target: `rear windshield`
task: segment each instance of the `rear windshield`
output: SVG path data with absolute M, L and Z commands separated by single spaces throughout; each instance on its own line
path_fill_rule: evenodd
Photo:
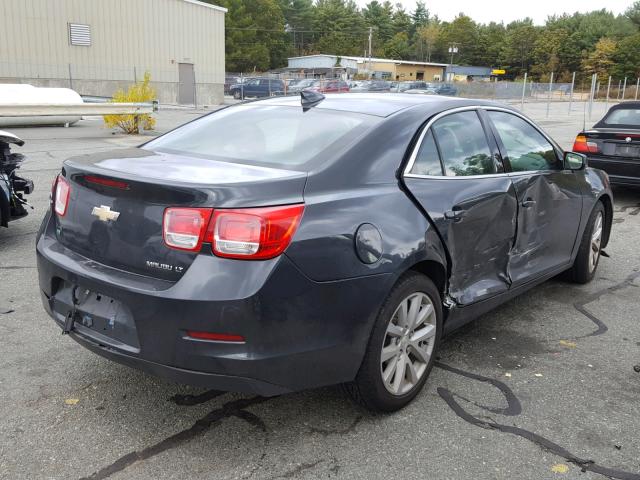
M 620 125 L 640 127 L 640 108 L 620 108 L 616 109 L 612 109 L 602 121 L 601 123 L 608 125 Z
M 301 166 L 324 154 L 329 157 L 331 153 L 346 145 L 378 121 L 376 116 L 311 108 L 305 112 L 301 107 L 245 105 L 226 108 L 180 127 L 144 145 L 144 149 L 179 153 L 217 160 L 283 168 Z

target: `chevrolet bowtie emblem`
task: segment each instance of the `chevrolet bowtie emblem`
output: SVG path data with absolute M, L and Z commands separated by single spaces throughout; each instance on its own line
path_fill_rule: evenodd
M 99 207 L 93 207 L 91 215 L 98 217 L 99 220 L 104 222 L 113 221 L 117 220 L 121 212 L 111 211 L 109 206 L 102 205 Z

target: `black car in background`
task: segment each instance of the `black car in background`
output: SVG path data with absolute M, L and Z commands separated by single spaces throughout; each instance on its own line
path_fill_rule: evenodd
M 577 136 L 572 150 L 587 155 L 590 166 L 601 169 L 607 172 L 612 184 L 640 187 L 640 102 L 634 101 L 627 101 L 611 107 L 604 117 L 591 128 L 580 132 Z
M 238 83 L 229 87 L 229 93 L 236 99 L 253 98 L 257 98 L 281 95 L 284 95 L 285 91 L 285 85 L 283 80 L 266 77 L 255 77 L 246 79 L 242 83 Z
M 409 403 L 425 385 L 443 335 L 559 273 L 580 284 L 593 279 L 602 249 L 608 242 L 612 216 L 612 195 L 605 172 L 586 167 L 584 155 L 563 151 L 546 133 L 515 109 L 484 101 L 425 95 L 347 93 L 325 96 L 305 90 L 300 97 L 287 96 L 239 104 L 213 112 L 138 147 L 78 156 L 65 161 L 54 185 L 51 204 L 38 233 L 36 249 L 41 297 L 45 310 L 69 336 L 98 355 L 178 381 L 217 389 L 271 395 L 345 382 L 355 398 L 374 410 L 393 411 Z

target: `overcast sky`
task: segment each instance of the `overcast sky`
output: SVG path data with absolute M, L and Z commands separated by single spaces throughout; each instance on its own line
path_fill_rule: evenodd
M 440 19 L 450 21 L 459 13 L 463 12 L 478 22 L 485 23 L 492 21 L 508 23 L 513 20 L 520 19 L 528 16 L 532 18 L 536 24 L 543 24 L 547 17 L 553 14 L 572 13 L 576 11 L 585 12 L 605 8 L 617 14 L 624 12 L 634 1 L 632 0 L 539 0 L 526 2 L 515 0 L 500 1 L 492 0 L 476 0 L 432 1 L 426 0 L 425 4 L 432 14 L 438 15 Z M 407 10 L 413 11 L 415 4 L 415 0 L 392 0 L 392 4 L 398 2 L 403 4 Z M 357 0 L 360 6 L 364 6 L 370 0 Z

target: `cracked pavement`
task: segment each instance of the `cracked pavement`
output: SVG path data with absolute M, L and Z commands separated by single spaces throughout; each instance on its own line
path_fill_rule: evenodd
M 34 180 L 37 189 L 30 199 L 36 210 L 0 232 L 0 478 L 13 479 L 265 479 L 372 478 L 441 479 L 640 479 L 640 375 L 632 367 L 640 362 L 640 249 L 640 191 L 616 189 L 613 235 L 593 283 L 581 287 L 552 279 L 448 336 L 441 349 L 439 362 L 421 395 L 406 409 L 390 415 L 373 415 L 354 405 L 337 386 L 266 399 L 187 387 L 158 379 L 98 357 L 62 335 L 40 306 L 35 266 L 34 236 L 47 205 L 50 185 L 63 160 L 74 154 L 136 145 L 145 139 L 110 134 L 99 120 L 89 119 L 72 128 L 37 128 L 9 129 L 25 139 L 23 175 Z M 574 113 L 568 116 L 566 104 L 554 105 L 547 119 L 544 104 L 526 105 L 524 109 L 566 148 L 583 124 L 582 105 L 574 104 Z M 158 131 L 164 131 L 204 113 L 188 110 L 162 110 L 158 115 Z M 604 106 L 595 104 L 593 122 Z

